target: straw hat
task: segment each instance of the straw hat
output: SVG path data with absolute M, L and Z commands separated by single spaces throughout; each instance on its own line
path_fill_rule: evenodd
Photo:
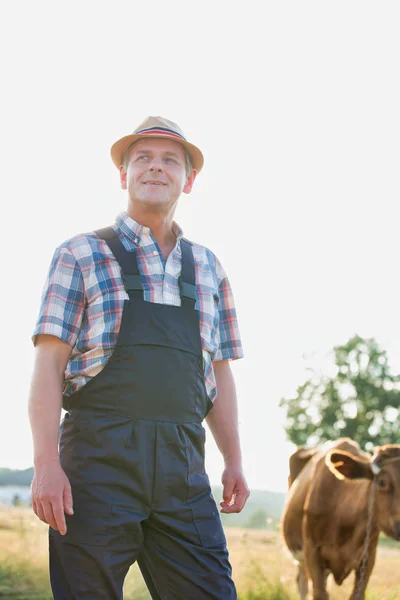
M 156 117 L 150 116 L 131 134 L 123 137 L 113 144 L 111 148 L 111 156 L 113 161 L 117 168 L 121 166 L 124 153 L 127 148 L 135 141 L 142 138 L 167 138 L 174 139 L 183 145 L 188 151 L 192 159 L 193 168 L 199 173 L 203 166 L 204 159 L 202 153 L 197 147 L 186 140 L 181 129 L 173 122 L 159 116 Z

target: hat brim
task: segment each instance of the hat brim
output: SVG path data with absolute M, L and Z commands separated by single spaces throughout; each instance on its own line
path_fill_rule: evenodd
M 130 134 L 132 135 L 125 136 L 113 144 L 110 151 L 112 160 L 116 167 L 119 169 L 122 164 L 123 155 L 127 148 L 134 142 L 140 139 L 159 138 L 172 140 L 178 142 L 186 148 L 191 156 L 193 168 L 199 173 L 203 167 L 204 159 L 202 152 L 194 145 L 182 139 L 173 137 L 169 135 L 151 134 Z

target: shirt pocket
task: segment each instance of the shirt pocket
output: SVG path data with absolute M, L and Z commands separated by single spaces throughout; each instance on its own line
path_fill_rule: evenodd
M 207 291 L 198 291 L 198 299 L 196 307 L 200 312 L 201 318 L 200 316 L 201 324 L 204 323 L 205 326 L 215 328 L 218 326 L 219 318 L 219 296 L 217 292 Z
M 104 312 L 113 311 L 124 306 L 124 301 L 130 299 L 124 288 L 117 286 L 114 290 L 112 287 L 103 289 L 88 299 L 86 307 L 87 314 L 92 317 L 95 317 L 99 315 L 104 315 Z
M 77 346 L 79 352 L 86 352 L 94 347 L 113 348 L 115 344 L 121 323 L 125 301 L 129 298 L 124 289 L 118 289 L 112 292 L 112 290 L 99 294 L 86 305 L 86 322 L 83 331 L 83 335 Z

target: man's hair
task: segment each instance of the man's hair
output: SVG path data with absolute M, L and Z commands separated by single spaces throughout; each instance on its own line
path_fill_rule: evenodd
M 193 167 L 192 158 L 188 150 L 182 145 L 184 151 L 185 157 L 185 162 L 186 176 L 188 177 L 191 172 Z M 132 148 L 136 142 L 141 140 L 136 140 L 130 144 L 123 153 L 122 162 L 125 172 L 126 170 L 128 161 L 130 154 Z

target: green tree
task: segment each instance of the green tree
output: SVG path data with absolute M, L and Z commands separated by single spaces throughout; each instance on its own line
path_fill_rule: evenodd
M 255 511 L 252 514 L 245 524 L 245 528 L 256 529 L 266 529 L 268 525 L 267 521 L 268 517 L 267 513 L 264 509 L 260 508 Z
M 364 339 L 359 336 L 354 336 L 345 345 L 334 348 L 335 373 L 331 376 L 315 374 L 298 388 L 296 397 L 288 399 L 282 398 L 280 405 L 286 409 L 286 419 L 285 430 L 290 440 L 297 445 L 317 444 L 342 437 L 349 437 L 358 442 L 363 449 L 370 450 L 373 446 L 391 443 L 400 443 L 400 375 L 391 375 L 386 352 L 380 348 L 375 339 Z

